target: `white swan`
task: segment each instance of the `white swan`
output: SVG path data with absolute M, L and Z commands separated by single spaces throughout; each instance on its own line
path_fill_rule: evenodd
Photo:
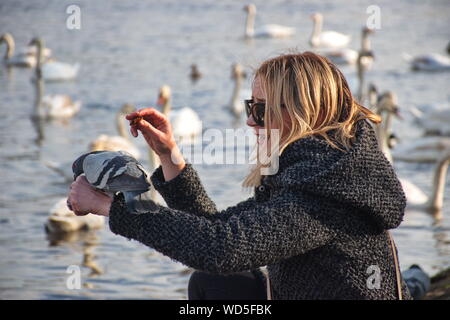
M 349 64 L 352 65 L 357 63 L 359 52 L 355 50 L 347 48 L 337 49 L 331 49 L 320 51 L 319 50 L 319 54 L 326 56 L 331 61 L 336 64 L 341 65 L 345 65 Z M 366 27 L 362 28 L 361 43 L 361 48 L 362 52 L 371 52 L 371 47 L 369 35 L 373 33 L 373 30 Z M 361 63 L 367 71 L 371 68 L 373 60 L 373 56 L 363 55 Z
M 418 198 L 412 197 L 407 196 L 408 202 L 408 208 L 416 210 L 425 211 L 432 214 L 435 218 L 440 219 L 442 218 L 442 212 L 444 196 L 446 177 L 447 172 L 450 161 L 450 149 L 445 149 L 447 150 L 443 151 L 436 164 L 433 174 L 433 179 L 432 192 L 429 197 L 423 193 L 421 197 L 417 197 L 418 193 L 416 190 L 415 196 Z M 403 181 L 402 184 L 403 187 Z
M 49 233 L 64 233 L 77 231 L 82 230 L 101 229 L 104 225 L 105 221 L 105 217 L 92 214 L 88 214 L 83 216 L 78 216 L 72 211 L 68 209 L 67 204 L 67 198 L 62 198 L 50 209 L 49 216 L 45 225 L 46 231 Z
M 73 65 L 66 63 L 60 62 L 53 59 L 47 61 L 43 61 L 43 53 L 42 48 L 44 47 L 43 40 L 39 38 L 33 38 L 29 45 L 33 45 L 37 47 L 37 67 L 41 77 L 46 81 L 52 81 L 71 80 L 77 77 L 79 68 L 79 63 Z
M 167 85 L 165 85 L 160 88 L 158 98 L 157 105 L 162 107 L 162 112 L 168 117 L 172 127 L 174 138 L 180 143 L 190 142 L 194 140 L 202 131 L 202 123 L 199 117 L 196 112 L 192 109 L 188 107 L 184 107 L 180 109 L 176 110 L 172 110 L 171 101 L 171 88 Z
M 415 71 L 441 71 L 450 70 L 450 58 L 440 54 L 434 53 L 419 55 L 414 57 L 407 54 L 403 54 L 404 59 L 409 62 L 412 70 Z
M 81 101 L 73 101 L 71 97 L 67 95 L 61 94 L 52 94 L 43 96 L 44 88 L 44 84 L 41 78 L 34 79 L 36 86 L 36 116 L 42 119 L 67 119 L 72 117 L 80 111 L 81 105 Z
M 310 45 L 315 48 L 319 47 L 334 48 L 341 48 L 345 47 L 350 43 L 351 37 L 348 35 L 333 31 L 322 31 L 323 21 L 323 17 L 321 13 L 316 13 L 311 16 L 314 24 L 313 26 L 313 30 L 312 34 L 310 38 Z
M 260 37 L 263 38 L 284 38 L 293 36 L 295 33 L 295 28 L 289 27 L 284 26 L 276 24 L 270 24 L 259 27 L 256 31 L 254 28 L 254 25 L 256 13 L 256 6 L 253 4 L 249 4 L 244 7 L 244 9 L 247 13 L 245 35 L 248 38 Z
M 397 96 L 394 92 L 390 91 L 386 91 L 378 97 L 376 105 L 374 111 L 382 117 L 382 121 L 381 124 L 376 125 L 375 130 L 380 147 L 382 151 L 385 155 L 388 160 L 392 163 L 393 159 L 390 151 L 389 144 L 389 139 L 392 133 L 391 128 L 392 120 L 394 115 L 399 117 L 398 101 Z M 372 90 L 376 91 L 375 86 L 371 85 Z
M 89 144 L 89 150 L 92 151 L 118 151 L 123 150 L 128 152 L 134 157 L 139 160 L 140 156 L 140 153 L 137 147 L 130 141 L 128 133 L 124 123 L 124 119 L 125 115 L 131 113 L 136 109 L 132 105 L 128 104 L 124 104 L 121 109 L 117 112 L 116 117 L 116 128 L 120 136 L 111 136 L 104 134 L 99 135 L 96 139 Z
M 417 138 L 407 143 L 402 143 L 396 146 L 392 152 L 392 156 L 395 161 L 411 162 L 428 163 L 435 163 L 444 150 L 450 149 L 450 137 L 446 137 L 426 136 L 428 137 Z
M 407 205 L 411 208 L 418 209 L 432 213 L 436 218 L 440 218 L 440 211 L 442 208 L 444 193 L 445 179 L 447 170 L 450 160 L 450 149 L 445 149 L 439 156 L 434 174 L 433 185 L 433 192 L 431 197 L 428 197 L 423 191 L 408 180 L 399 177 L 400 184 L 401 183 L 407 199 Z M 383 127 L 379 125 L 376 129 L 377 137 L 379 142 L 380 148 L 392 164 L 392 157 L 387 146 L 387 138 L 390 131 L 391 120 L 392 114 L 396 113 L 397 102 L 396 95 L 392 92 L 389 91 L 382 95 L 377 107 L 379 113 L 388 113 L 387 118 Z
M 15 42 L 13 36 L 9 33 L 4 33 L 0 38 L 0 44 L 4 42 L 7 47 L 5 55 L 4 60 L 7 66 L 26 67 L 35 67 L 37 63 L 37 55 L 38 51 L 36 46 L 29 46 L 25 48 L 25 50 L 15 54 Z M 51 55 L 51 50 L 47 48 L 43 48 L 42 57 L 43 60 L 47 60 Z
M 417 108 L 414 108 L 410 110 L 414 117 L 416 121 L 424 130 L 426 135 L 450 136 L 450 108 L 448 103 L 446 103 L 441 106 L 433 108 L 434 107 L 428 107 L 425 109 L 421 110 Z
M 357 77 L 357 87 L 356 96 L 358 101 L 362 104 L 364 104 L 365 98 L 365 74 L 368 69 L 367 67 L 367 63 L 372 59 L 373 59 L 373 55 L 371 51 L 367 51 L 361 50 L 358 52 L 357 63 L 357 73 L 356 71 Z
M 240 64 L 236 63 L 237 64 L 233 64 L 232 69 L 231 77 L 234 82 L 234 86 L 231 100 L 229 105 L 229 109 L 233 115 L 237 118 L 239 118 L 245 109 L 244 103 L 243 99 L 250 99 L 251 93 L 247 92 L 250 90 L 245 90 L 242 93 L 241 89 L 242 83 L 245 75 Z

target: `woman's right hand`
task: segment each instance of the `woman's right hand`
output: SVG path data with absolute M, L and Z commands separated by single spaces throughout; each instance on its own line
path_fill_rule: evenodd
M 149 145 L 160 157 L 163 156 L 170 155 L 171 151 L 176 147 L 176 143 L 172 133 L 172 129 L 168 118 L 162 113 L 153 108 L 143 108 L 126 116 L 126 120 L 130 120 L 131 132 L 134 137 L 138 137 L 138 131 L 140 131 Z
M 165 180 L 168 181 L 176 177 L 182 171 L 185 166 L 185 162 L 183 156 L 178 148 L 172 132 L 172 127 L 167 117 L 162 113 L 153 108 L 145 108 L 127 115 L 125 119 L 130 120 L 131 132 L 134 137 L 138 137 L 138 131 L 140 131 L 150 147 L 160 158 L 163 172 Z

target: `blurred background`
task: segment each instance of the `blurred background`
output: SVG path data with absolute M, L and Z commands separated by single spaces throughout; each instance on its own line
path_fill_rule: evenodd
M 450 34 L 450 6 L 448 0 L 426 1 L 419 0 L 339 1 L 256 1 L 255 29 L 267 24 L 281 24 L 295 29 L 295 35 L 285 38 L 245 38 L 247 12 L 243 8 L 249 2 L 228 0 L 222 1 L 193 0 L 181 1 L 50 1 L 2 0 L 0 4 L 0 34 L 9 33 L 14 37 L 15 53 L 23 51 L 34 37 L 40 37 L 43 45 L 51 50 L 53 69 L 42 67 L 41 79 L 36 80 L 35 68 L 11 67 L 14 56 L 4 59 L 0 71 L 0 273 L 0 299 L 186 299 L 190 269 L 137 242 L 112 234 L 106 222 L 98 228 L 55 235 L 46 232 L 45 227 L 55 210 L 55 204 L 67 194 L 68 184 L 63 175 L 70 172 L 70 162 L 89 149 L 90 143 L 100 135 L 118 136 L 116 116 L 126 102 L 139 107 L 156 105 L 161 85 L 170 85 L 173 111 L 187 106 L 202 122 L 203 130 L 210 128 L 220 129 L 245 127 L 245 113 L 236 118 L 230 110 L 234 98 L 248 98 L 253 69 L 266 59 L 293 49 L 300 51 L 312 50 L 309 41 L 313 28 L 312 13 L 322 13 L 324 30 L 334 30 L 351 36 L 350 49 L 360 51 L 361 31 L 369 16 L 366 9 L 373 4 L 380 8 L 380 28 L 370 35 L 373 66 L 364 73 L 365 84 L 374 83 L 380 94 L 388 90 L 396 94 L 402 119 L 394 117 L 391 128 L 399 146 L 412 145 L 424 136 L 425 130 L 416 119 L 425 113 L 450 110 L 450 73 L 446 67 Z M 418 263 L 430 276 L 450 265 L 450 180 L 446 179 L 442 218 L 438 220 L 421 210 L 408 209 L 402 226 L 393 232 L 397 244 L 402 269 Z M 251 195 L 242 191 L 241 183 L 248 169 L 247 165 L 217 165 L 195 164 L 209 194 L 221 210 Z M 432 193 L 435 161 L 415 162 L 393 161 L 399 176 L 407 179 L 427 195 Z M 437 72 L 411 70 L 414 56 L 439 53 Z M 69 290 L 66 284 L 69 265 L 81 266 L 81 289 Z M 358 83 L 356 64 L 339 65 L 356 95 Z M 69 29 L 67 7 L 75 4 L 80 10 L 80 29 Z M 39 104 L 57 113 L 68 106 L 68 116 L 35 116 Z M 140 150 L 142 163 L 149 166 L 145 142 L 140 138 L 131 141 Z M 450 135 L 450 116 L 437 125 Z M 56 73 L 71 79 L 64 81 L 45 81 Z M 0 46 L 1 57 L 8 51 L 5 39 Z M 197 66 L 198 76 L 191 77 L 193 63 Z M 242 72 L 231 68 L 236 63 L 240 64 Z

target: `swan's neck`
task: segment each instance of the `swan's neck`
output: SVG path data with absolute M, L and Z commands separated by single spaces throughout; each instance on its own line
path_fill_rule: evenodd
M 313 30 L 310 40 L 311 45 L 314 47 L 319 45 L 319 38 L 322 31 L 322 20 L 321 18 L 317 18 L 312 21 L 314 21 Z
M 155 170 L 160 164 L 159 158 L 157 154 L 150 148 L 149 149 L 148 155 L 149 159 L 149 167 L 152 169 L 150 170 Z
M 445 185 L 446 179 L 447 170 L 450 163 L 450 156 L 447 156 L 440 159 L 437 164 L 436 168 L 434 172 L 433 185 L 433 189 L 432 194 L 429 201 L 429 205 L 431 209 L 437 211 L 442 210 L 443 205 Z
M 251 11 L 248 11 L 247 15 L 246 24 L 246 28 L 245 33 L 246 37 L 250 38 L 254 36 L 254 29 L 255 13 Z
M 128 140 L 130 140 L 129 139 L 126 128 L 125 127 L 123 116 L 124 116 L 122 112 L 118 112 L 116 116 L 116 124 L 117 130 L 120 136 Z
M 235 83 L 233 91 L 231 103 L 233 107 L 233 105 L 234 103 L 238 101 L 239 97 L 239 95 L 241 88 L 242 80 L 241 75 L 237 75 L 234 77 Z
M 9 59 L 13 56 L 15 49 L 15 43 L 13 38 L 5 35 L 4 40 L 6 42 L 7 48 L 4 58 L 5 60 Z
M 362 58 L 359 54 L 357 61 L 357 66 L 358 82 L 358 86 L 357 97 L 360 103 L 363 103 L 364 95 L 364 76 L 364 68 L 362 64 Z
M 36 69 L 36 74 L 37 78 L 41 78 L 42 76 L 42 72 L 41 67 L 42 67 L 43 49 L 43 45 L 41 41 L 39 39 L 36 43 L 37 54 Z
M 169 97 L 165 99 L 164 104 L 162 108 L 162 110 L 163 114 L 164 114 L 168 117 L 170 113 L 172 107 L 171 106 L 171 97 L 170 99 Z
M 42 78 L 41 79 L 40 77 L 35 79 L 35 115 L 38 117 L 42 117 L 42 110 L 43 112 L 41 105 L 42 98 L 44 91 L 44 84 Z
M 368 52 L 371 51 L 371 44 L 369 34 L 368 32 L 363 32 L 362 38 L 361 41 L 361 48 L 364 52 Z
M 393 164 L 393 161 L 391 153 L 388 144 L 388 140 L 392 119 L 392 115 L 389 111 L 387 114 L 382 122 L 382 123 L 377 125 L 377 133 L 379 145 L 381 150 L 389 161 Z M 383 111 L 379 113 L 383 113 L 387 111 Z

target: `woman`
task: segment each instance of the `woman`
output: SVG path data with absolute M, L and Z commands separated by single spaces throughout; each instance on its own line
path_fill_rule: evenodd
M 197 270 L 191 277 L 189 285 L 189 299 L 265 299 L 265 286 L 259 268 L 267 265 L 271 294 L 274 299 L 398 299 L 394 254 L 386 230 L 398 227 L 403 217 L 406 200 L 399 182 L 390 164 L 379 150 L 374 133 L 368 121 L 379 122 L 379 117 L 356 103 L 342 74 L 331 62 L 315 54 L 306 52 L 302 54 L 283 55 L 264 62 L 256 71 L 252 91 L 252 100 L 247 101 L 248 118 L 247 123 L 257 133 L 264 129 L 267 143 L 272 129 L 279 129 L 279 170 L 273 175 L 261 175 L 263 164 L 257 164 L 244 181 L 244 186 L 256 188 L 253 197 L 223 211 L 218 211 L 206 193 L 193 167 L 184 161 L 173 139 L 169 122 L 162 114 L 150 108 L 128 115 L 127 119 L 132 121 L 131 132 L 136 137 L 140 131 L 149 145 L 160 157 L 161 165 L 151 176 L 154 185 L 164 198 L 169 207 L 158 206 L 158 211 L 140 215 L 129 214 L 120 194 L 112 199 L 92 189 L 82 176 L 72 184 L 69 199 L 77 214 L 93 213 L 108 216 L 111 230 L 115 233 L 141 242 Z M 411 298 L 403 281 L 401 285 L 403 298 Z

